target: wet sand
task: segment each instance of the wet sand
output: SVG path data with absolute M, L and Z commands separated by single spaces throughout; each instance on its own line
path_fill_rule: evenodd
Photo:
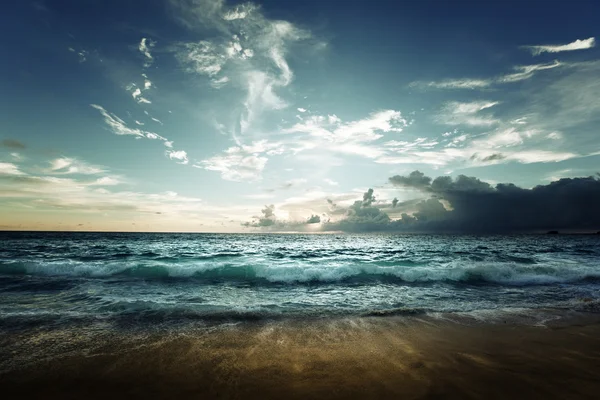
M 76 399 L 281 399 L 346 398 L 365 399 L 478 398 L 493 399 L 517 398 L 586 399 L 598 398 L 600 391 L 600 324 L 596 321 L 573 321 L 568 325 L 541 327 L 506 324 L 461 323 L 409 317 L 371 317 L 322 321 L 288 321 L 252 323 L 209 329 L 185 329 L 144 334 L 125 331 L 95 332 L 82 328 L 51 332 L 3 335 L 0 341 L 0 355 L 3 359 L 0 370 L 0 389 L 2 399 L 45 398 Z

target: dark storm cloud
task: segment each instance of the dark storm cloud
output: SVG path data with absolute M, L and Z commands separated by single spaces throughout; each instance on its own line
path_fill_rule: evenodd
M 481 157 L 476 153 L 470 157 L 471 160 L 478 161 L 486 162 L 493 161 L 498 161 L 502 160 L 506 158 L 506 156 L 501 153 L 495 153 L 485 157 Z
M 20 150 L 27 148 L 24 144 L 17 140 L 11 139 L 5 139 L 1 141 L 2 147 L 3 147 L 11 149 Z
M 242 224 L 243 226 L 248 227 L 269 227 L 275 225 L 276 221 L 274 213 L 275 205 L 267 205 L 261 210 L 262 216 L 255 216 L 253 222 L 247 222 Z
M 420 171 L 417 170 L 412 172 L 407 176 L 403 176 L 397 175 L 388 179 L 393 184 L 400 186 L 411 187 L 419 189 L 427 186 L 431 183 L 431 178 L 427 177 Z
M 318 215 L 311 215 L 311 216 L 307 221 L 306 223 L 309 224 L 313 224 L 320 223 L 321 221 L 321 217 Z
M 274 211 L 276 206 L 272 205 L 267 205 L 261 210 L 262 216 L 253 216 L 253 221 L 242 223 L 242 226 L 252 228 L 262 228 L 273 231 L 287 231 L 302 230 L 306 229 L 306 225 L 321 223 L 321 217 L 318 215 L 311 215 L 311 217 L 304 221 L 287 221 L 277 220 Z
M 500 184 L 493 186 L 476 178 L 460 175 L 454 180 L 446 175 L 432 180 L 416 170 L 407 177 L 395 176 L 388 179 L 393 185 L 416 188 L 425 193 L 430 194 L 431 198 L 417 204 L 418 211 L 413 215 L 415 221 L 411 221 L 411 228 L 418 228 L 424 230 L 436 230 L 470 232 L 515 232 L 557 230 L 600 230 L 600 181 L 597 177 L 565 178 L 546 185 L 539 185 L 531 189 L 524 189 L 510 183 Z M 402 219 L 382 228 L 387 229 L 401 228 L 404 224 Z M 415 185 L 415 176 L 420 178 Z M 449 207 L 444 207 L 443 201 L 447 203 Z

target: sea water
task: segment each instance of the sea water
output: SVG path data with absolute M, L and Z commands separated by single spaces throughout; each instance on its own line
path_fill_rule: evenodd
M 469 236 L 465 235 L 227 234 L 107 233 L 68 233 L 0 232 L 0 329 L 10 331 L 35 328 L 54 328 L 76 323 L 101 323 L 121 327 L 171 327 L 187 324 L 205 325 L 260 320 L 430 314 L 434 316 L 470 315 L 491 320 L 507 313 L 535 316 L 550 311 L 596 311 L 600 302 L 600 235 L 559 235 Z

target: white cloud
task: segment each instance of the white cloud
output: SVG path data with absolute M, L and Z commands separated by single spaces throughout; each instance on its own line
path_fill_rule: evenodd
M 103 173 L 107 170 L 103 167 L 91 165 L 79 160 L 74 158 L 64 157 L 60 157 L 62 158 L 55 159 L 50 162 L 50 168 L 48 172 L 52 173 L 61 174 L 83 174 L 90 175 Z
M 25 175 L 16 165 L 12 163 L 0 162 L 0 175 L 15 175 L 13 176 L 21 175 Z
M 104 116 L 104 120 L 107 125 L 111 128 L 112 132 L 118 135 L 132 135 L 136 136 L 145 137 L 147 132 L 136 128 L 129 128 L 124 121 L 115 115 L 108 112 L 102 107 L 95 104 L 91 104 L 90 106 L 98 110 Z
M 519 72 L 508 74 L 497 78 L 495 82 L 502 83 L 511 83 L 521 81 L 532 77 L 536 71 L 551 69 L 564 65 L 558 61 L 553 61 L 555 62 L 545 64 L 541 64 L 522 66 L 517 66 L 513 68 Z
M 369 117 L 344 124 L 341 119 L 335 115 L 323 116 L 311 116 L 289 128 L 283 130 L 282 132 L 291 135 L 306 134 L 311 138 L 296 138 L 290 146 L 294 153 L 319 149 L 325 149 L 329 151 L 362 156 L 369 158 L 375 158 L 381 156 L 385 150 L 375 145 L 369 144 L 383 137 L 386 132 L 401 132 L 408 124 L 399 111 L 388 110 L 372 113 Z
M 270 199 L 274 197 L 275 197 L 275 195 L 271 193 L 262 193 L 258 194 L 254 194 L 244 195 L 242 197 L 250 199 L 262 200 L 266 199 Z
M 466 78 L 427 82 L 414 82 L 409 85 L 412 87 L 430 88 L 441 89 L 463 89 L 467 90 L 486 89 L 498 84 L 504 84 L 522 81 L 533 77 L 536 71 L 540 71 L 565 66 L 566 64 L 557 61 L 551 63 L 520 66 L 513 67 L 517 72 L 502 75 L 486 79 L 476 79 Z
M 223 15 L 223 19 L 229 21 L 237 20 L 245 18 L 257 8 L 254 4 L 250 3 L 245 3 L 247 4 L 242 4 L 227 12 Z
M 559 52 L 589 49 L 595 46 L 595 37 L 591 37 L 586 39 L 578 39 L 573 42 L 567 44 L 561 45 L 544 45 L 522 46 L 522 48 L 527 49 L 535 56 L 539 55 L 543 53 L 555 53 Z
M 259 7 L 250 2 L 230 8 L 222 1 L 215 2 L 201 1 L 190 3 L 170 1 L 179 12 L 180 21 L 190 28 L 195 28 L 199 24 L 204 28 L 213 28 L 219 35 L 210 39 L 192 43 L 182 43 L 174 47 L 177 59 L 191 72 L 207 77 L 214 88 L 219 88 L 229 83 L 236 88 L 241 88 L 246 94 L 242 102 L 243 110 L 226 126 L 232 126 L 234 138 L 237 134 L 248 134 L 254 125 L 260 122 L 262 113 L 284 109 L 288 104 L 277 91 L 292 83 L 293 73 L 286 59 L 290 43 L 310 37 L 309 33 L 298 28 L 289 22 L 280 20 L 270 20 L 261 13 Z
M 499 121 L 490 115 L 482 114 L 480 112 L 495 106 L 498 102 L 487 101 L 461 102 L 452 101 L 445 104 L 440 113 L 435 119 L 439 122 L 448 125 L 490 126 L 499 123 Z
M 222 155 L 218 155 L 202 161 L 194 166 L 208 170 L 220 172 L 223 179 L 233 181 L 256 181 L 261 179 L 261 174 L 265 167 L 268 160 L 267 156 L 281 154 L 284 150 L 282 144 L 277 142 L 269 142 L 264 140 L 254 142 L 249 145 L 241 145 L 228 148 Z
M 494 82 L 493 80 L 479 79 L 452 79 L 436 82 L 434 81 L 423 84 L 424 83 L 416 82 L 412 83 L 411 86 L 423 86 L 440 89 L 477 89 L 486 88 L 492 85 Z
M 121 184 L 122 182 L 118 179 L 114 177 L 103 177 L 98 179 L 90 185 L 105 186 L 112 186 Z
M 142 38 L 138 46 L 138 50 L 144 55 L 146 59 L 145 66 L 147 67 L 151 65 L 154 59 L 150 51 L 155 45 L 156 43 L 151 40 L 146 38 Z
M 218 47 L 211 42 L 203 40 L 196 43 L 188 43 L 184 44 L 182 49 L 175 54 L 181 63 L 188 65 L 188 72 L 194 72 L 201 75 L 213 76 L 220 72 L 223 66 L 227 60 L 224 56 L 220 54 Z
M 179 165 L 180 164 L 188 164 L 189 162 L 188 157 L 186 152 L 182 150 L 178 151 L 172 150 L 170 150 L 166 152 L 167 156 L 172 160 L 178 160 Z
M 328 178 L 323 179 L 324 182 L 332 186 L 338 186 L 339 184 L 339 183 Z
M 228 83 L 230 79 L 226 76 L 224 76 L 222 77 L 217 79 L 213 79 L 211 82 L 211 85 L 215 88 L 220 88 L 224 86 Z
M 307 110 L 303 108 L 299 107 L 301 108 L 297 108 L 297 112 L 298 111 L 302 113 L 305 113 Z
M 202 161 L 196 167 L 212 171 L 216 171 L 220 172 L 223 179 L 233 181 L 255 181 L 261 179 L 260 175 L 268 161 L 267 157 L 251 154 L 246 154 L 239 152 L 234 152 L 226 151 L 225 155 L 216 156 Z

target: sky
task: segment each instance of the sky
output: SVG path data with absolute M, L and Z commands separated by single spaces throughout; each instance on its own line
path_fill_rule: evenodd
M 596 43 L 600 5 L 597 1 L 313 1 L 129 0 L 9 0 L 0 16 L 1 50 L 0 76 L 0 230 L 42 230 L 224 232 L 283 231 L 519 231 L 553 229 L 599 230 L 600 216 L 594 205 L 600 202 L 600 130 L 600 49 Z

